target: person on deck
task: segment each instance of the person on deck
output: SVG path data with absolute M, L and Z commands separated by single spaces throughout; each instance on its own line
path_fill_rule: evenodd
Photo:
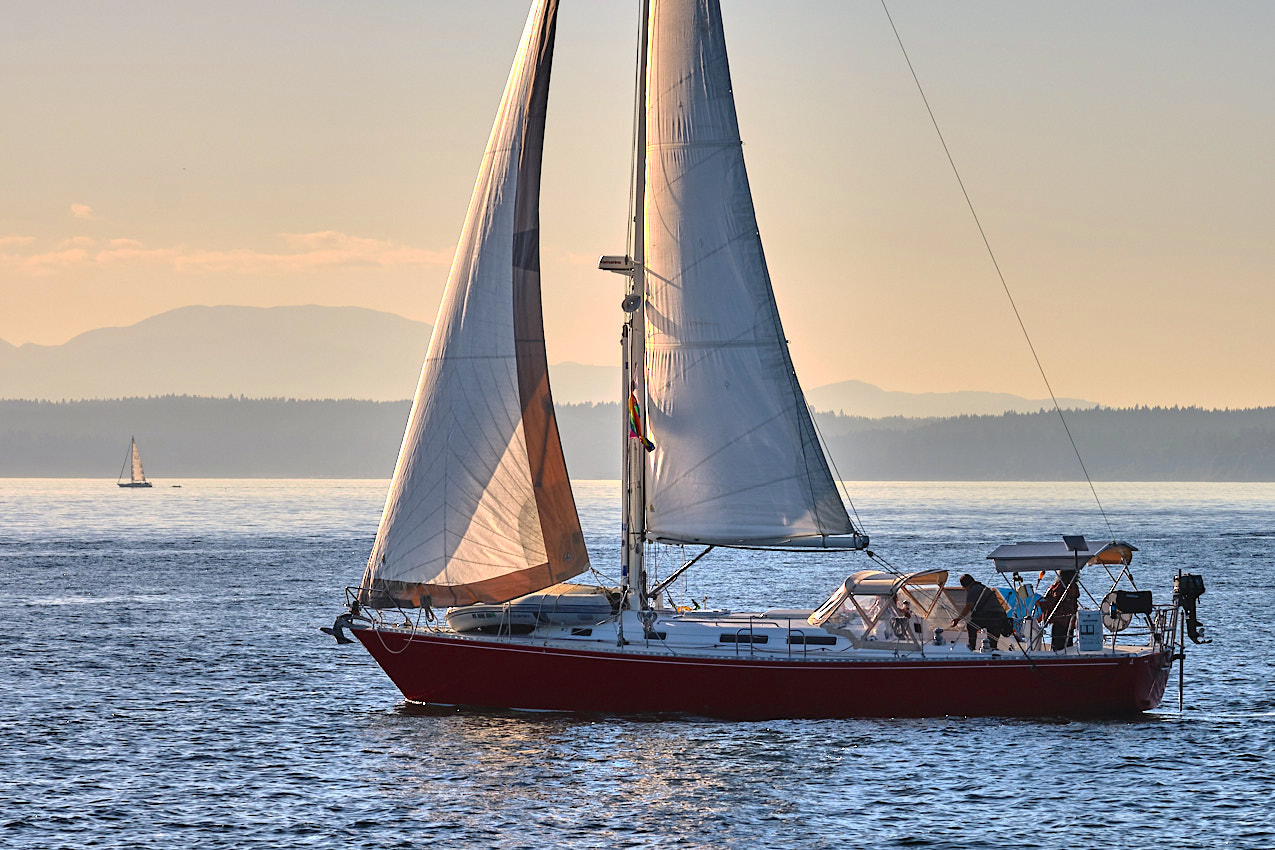
M 973 651 L 976 646 L 978 632 L 985 628 L 994 642 L 1001 637 L 1009 637 L 1013 635 L 1013 627 L 995 592 L 976 580 L 970 574 L 963 574 L 959 580 L 966 593 L 966 603 L 958 615 L 951 623 L 954 629 L 961 620 L 966 620 L 969 650 Z
M 1074 632 L 1079 604 L 1080 591 L 1076 572 L 1072 570 L 1064 570 L 1035 604 L 1040 610 L 1040 620 L 1051 624 L 1051 650 L 1058 652 L 1074 644 Z

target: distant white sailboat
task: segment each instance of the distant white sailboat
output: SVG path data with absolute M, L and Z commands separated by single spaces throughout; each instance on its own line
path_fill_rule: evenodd
M 122 488 L 152 488 L 151 482 L 147 481 L 145 475 L 140 454 L 135 438 L 131 438 L 130 448 L 126 456 L 116 485 Z M 125 469 L 129 470 L 129 481 L 124 481 Z

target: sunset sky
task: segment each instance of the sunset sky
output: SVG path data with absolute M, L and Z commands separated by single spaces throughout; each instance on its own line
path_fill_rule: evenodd
M 483 148 L 525 17 L 529 0 L 232 2 L 13 2 L 0 14 L 0 340 L 56 345 L 85 330 L 134 322 L 188 304 L 360 305 L 432 322 Z M 1275 405 L 1275 83 L 1275 3 L 931 2 L 889 1 L 896 22 L 1058 394 L 1113 404 Z M 995 390 L 1039 398 L 1044 389 L 878 0 L 722 0 L 736 97 L 762 236 L 798 372 L 808 387 L 851 378 L 906 391 Z M 542 197 L 544 296 L 550 359 L 609 365 L 617 359 L 620 278 L 593 270 L 598 254 L 624 252 L 636 2 L 561 0 Z

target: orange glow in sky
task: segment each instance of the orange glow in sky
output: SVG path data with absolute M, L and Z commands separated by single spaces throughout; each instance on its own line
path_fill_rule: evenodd
M 9 343 L 57 344 L 94 327 L 127 324 L 187 304 L 355 304 L 432 322 L 487 135 L 525 16 L 527 1 L 337 3 L 273 2 L 84 4 L 55 0 L 7 9 L 0 37 L 0 337 Z M 1275 77 L 1267 66 L 1275 6 L 1261 3 L 1041 4 L 892 0 L 892 12 L 1057 393 L 1112 404 L 1275 405 L 1274 214 Z M 995 390 L 1039 398 L 1041 382 L 880 6 L 877 2 L 724 0 L 725 23 L 747 163 L 772 276 L 799 373 L 807 387 L 852 378 L 906 391 Z M 542 197 L 544 297 L 550 360 L 608 364 L 618 359 L 619 278 L 594 270 L 598 254 L 624 252 L 636 3 L 564 2 L 560 11 Z

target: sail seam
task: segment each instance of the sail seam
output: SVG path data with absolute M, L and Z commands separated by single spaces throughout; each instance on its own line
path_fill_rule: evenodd
M 717 148 L 742 148 L 743 144 L 741 139 L 733 140 L 682 142 L 671 142 L 648 144 L 647 151 L 671 149 Z
M 739 241 L 753 237 L 760 239 L 758 231 L 755 226 L 751 231 L 742 232 L 732 236 L 720 245 L 701 255 L 692 263 L 683 265 L 676 277 L 667 277 L 659 278 L 668 286 L 681 286 L 688 273 L 718 254 L 728 249 Z M 767 273 L 767 281 L 769 285 L 769 277 Z M 753 219 L 755 225 L 755 212 Z
M 674 483 L 687 477 L 696 470 L 716 457 L 731 448 L 731 444 L 724 444 L 716 450 L 706 455 L 697 463 L 690 466 L 680 475 L 670 479 L 670 483 Z M 783 417 L 789 410 L 782 408 L 773 415 L 757 423 L 752 427 L 747 429 L 736 438 L 736 442 L 744 439 L 760 430 L 767 425 Z M 792 479 L 800 476 L 781 476 L 759 484 L 750 485 L 745 488 L 738 488 L 732 492 L 743 492 L 757 487 Z
M 712 341 L 647 343 L 647 349 L 668 350 L 675 350 L 735 348 L 776 348 L 786 344 L 785 340 L 734 340 Z

